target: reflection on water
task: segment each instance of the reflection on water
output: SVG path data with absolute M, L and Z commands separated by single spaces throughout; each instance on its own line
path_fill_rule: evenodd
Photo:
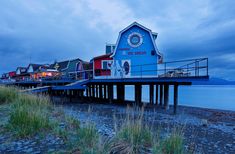
M 199 107 L 210 108 L 218 109 L 231 110 L 235 111 L 235 86 L 228 86 L 230 85 L 222 86 L 207 86 L 209 85 L 204 86 L 200 86 L 196 85 L 198 86 L 180 86 L 179 89 L 179 104 L 182 105 Z M 125 99 L 130 100 L 134 100 L 134 86 L 126 86 L 126 90 Z M 148 102 L 149 100 L 149 86 L 143 86 L 142 91 L 142 101 Z M 173 87 L 170 87 L 170 104 L 174 103 L 173 102 Z

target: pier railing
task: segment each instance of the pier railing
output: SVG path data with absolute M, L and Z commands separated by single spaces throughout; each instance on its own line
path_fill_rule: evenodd
M 159 78 L 174 78 L 195 77 L 207 77 L 209 76 L 208 67 L 208 58 L 196 58 L 198 59 L 194 59 L 182 60 L 165 62 L 158 64 L 156 63 L 140 65 L 131 65 L 127 68 L 123 67 L 116 68 L 114 67 L 110 69 L 104 69 L 93 71 L 93 69 L 79 71 L 71 72 L 68 73 L 68 76 L 64 76 L 45 78 L 44 78 L 39 81 L 46 80 L 54 80 L 52 81 L 61 80 L 77 80 L 92 79 L 96 79 L 129 78 L 144 78 L 148 77 Z M 14 82 L 13 81 L 7 80 L 2 80 L 2 83 Z M 36 80 L 31 80 L 34 81 Z
M 154 63 L 150 64 L 138 65 L 131 65 L 127 68 L 122 67 L 118 69 L 114 70 L 107 69 L 103 69 L 102 72 L 95 72 L 94 74 L 94 78 L 100 78 L 104 79 L 115 78 L 133 78 L 137 77 L 142 78 L 148 77 L 163 78 L 168 78 L 175 77 L 173 78 L 192 77 L 200 77 L 209 76 L 208 67 L 208 58 L 196 58 L 198 59 L 194 59 L 182 60 L 165 62 L 160 64 Z M 113 74 L 112 71 L 116 71 Z
M 200 58 L 196 59 L 183 60 L 166 62 L 163 63 L 158 65 L 158 77 L 194 77 L 207 76 L 209 75 L 208 68 L 208 58 Z

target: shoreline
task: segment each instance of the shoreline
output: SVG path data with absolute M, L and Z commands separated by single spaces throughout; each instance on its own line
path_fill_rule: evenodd
M 170 104 L 168 111 L 159 107 L 148 105 L 144 107 L 143 118 L 143 125 L 147 125 L 151 128 L 152 132 L 158 132 L 161 138 L 166 138 L 176 129 L 183 133 L 184 146 L 187 151 L 194 151 L 194 153 L 209 153 L 213 154 L 218 153 L 227 153 L 232 154 L 235 150 L 235 126 L 235 111 L 230 111 L 187 106 L 179 105 L 177 109 L 177 114 L 173 115 L 173 108 Z M 110 104 L 103 101 L 92 102 L 86 101 L 77 101 L 73 98 L 71 103 L 66 99 L 62 99 L 59 97 L 53 97 L 53 104 L 53 118 L 63 117 L 63 115 L 70 117 L 79 121 L 82 127 L 89 121 L 94 124 L 99 134 L 104 137 L 111 138 L 116 135 L 115 127 L 121 126 L 125 121 L 127 116 L 130 115 L 134 117 L 138 116 L 142 112 L 141 108 L 137 109 L 133 106 L 127 107 L 129 105 L 123 104 Z M 26 153 L 44 153 L 56 151 L 62 151 L 66 149 L 63 138 L 56 136 L 50 133 L 43 138 L 41 138 L 37 135 L 26 139 L 18 139 L 13 137 L 11 133 L 5 133 L 1 130 L 0 137 L 0 152 L 11 152 L 15 153 L 24 151 Z M 2 120 L 6 120 L 7 112 L 4 108 L 0 109 L 4 112 L 0 112 L 1 118 Z M 63 129 L 67 127 L 67 123 L 63 121 L 59 123 L 59 127 Z
M 179 106 L 177 115 L 172 114 L 171 107 L 167 112 L 163 109 L 146 107 L 144 110 L 144 120 L 147 124 L 151 125 L 152 128 L 158 130 L 161 126 L 161 135 L 166 136 L 172 129 L 176 127 L 183 128 L 183 130 L 185 141 L 185 147 L 189 148 L 193 145 L 197 152 L 198 153 L 232 153 L 235 151 L 235 147 L 232 145 L 235 145 L 235 112 L 231 111 L 224 111 L 211 109 L 207 109 L 192 107 Z M 121 119 L 117 120 L 121 123 L 126 114 L 126 106 L 120 105 L 107 104 L 89 103 L 90 104 L 82 103 L 72 103 L 68 104 L 63 104 L 64 112 L 84 122 L 88 119 L 92 121 L 97 125 L 97 129 L 103 134 L 107 136 L 113 136 L 111 135 L 116 132 L 113 131 L 113 115 Z M 87 112 L 90 107 L 92 109 L 91 114 Z

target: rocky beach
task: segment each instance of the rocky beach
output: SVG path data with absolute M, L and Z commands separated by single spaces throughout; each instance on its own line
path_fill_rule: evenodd
M 132 109 L 135 107 L 128 107 L 124 105 L 116 105 L 96 103 L 90 103 L 74 102 L 72 103 L 57 103 L 53 105 L 53 111 L 50 118 L 53 119 L 57 118 L 59 128 L 62 130 L 70 125 L 63 117 L 67 116 L 79 121 L 81 125 L 85 125 L 88 121 L 94 123 L 95 126 L 99 134 L 104 138 L 110 139 L 116 134 L 115 127 L 118 127 L 125 122 L 127 115 L 138 116 L 140 112 L 143 112 L 143 125 L 148 125 L 153 132 L 157 132 L 160 138 L 165 138 L 173 131 L 177 129 L 179 131 L 183 134 L 183 144 L 187 152 L 192 153 L 209 153 L 213 154 L 217 153 L 230 154 L 234 153 L 235 149 L 235 112 L 231 111 L 216 110 L 192 107 L 179 106 L 177 115 L 172 115 L 172 106 L 168 111 L 155 106 L 148 106 L 144 107 L 144 111 L 141 109 Z M 70 141 L 64 138 L 66 132 L 60 133 L 50 132 L 43 135 L 39 133 L 30 137 L 22 138 L 16 138 L 13 133 L 5 131 L 4 127 L 0 128 L 0 153 L 74 153 L 73 150 L 69 151 L 74 145 L 72 143 L 74 138 L 69 138 Z M 9 109 L 8 105 L 2 105 L 0 109 L 1 123 L 2 126 L 6 123 L 9 117 Z M 71 131 L 70 137 L 73 130 L 72 128 L 68 131 Z

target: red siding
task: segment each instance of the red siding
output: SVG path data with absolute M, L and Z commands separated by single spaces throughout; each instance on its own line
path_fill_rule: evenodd
M 111 74 L 110 70 L 102 70 L 102 60 L 110 60 L 114 59 L 107 56 L 105 57 L 95 58 L 94 61 L 94 71 L 96 76 L 104 76 L 111 75 Z
M 14 72 L 9 72 L 9 77 L 14 77 L 16 74 L 16 72 L 12 71 Z
M 112 58 L 108 57 L 102 57 L 104 58 L 96 59 L 94 61 L 94 69 L 102 69 L 102 63 L 101 65 L 103 59 L 104 60 L 112 60 Z

